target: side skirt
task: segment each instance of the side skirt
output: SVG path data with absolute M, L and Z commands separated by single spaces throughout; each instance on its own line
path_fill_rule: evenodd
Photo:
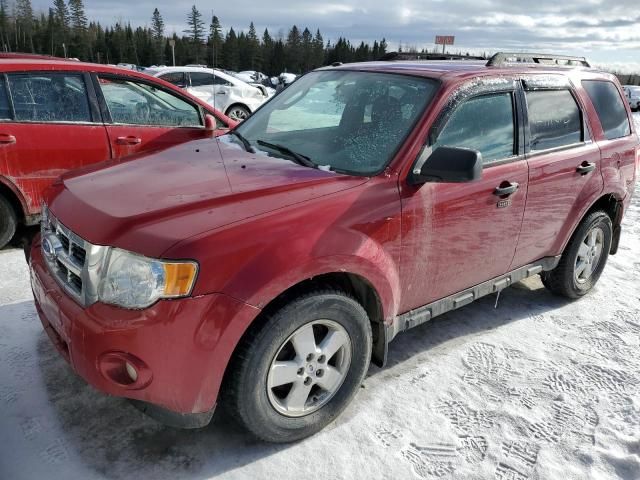
M 391 341 L 398 334 L 427 322 L 438 316 L 461 307 L 490 294 L 499 292 L 512 284 L 545 271 L 551 270 L 556 267 L 560 260 L 560 256 L 546 257 L 538 261 L 519 268 L 513 271 L 429 304 L 400 315 L 395 318 L 392 325 L 387 327 L 387 342 Z

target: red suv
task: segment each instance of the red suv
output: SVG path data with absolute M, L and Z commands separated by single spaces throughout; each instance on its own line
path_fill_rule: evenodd
M 134 153 L 154 150 L 209 136 L 213 128 L 222 133 L 235 123 L 213 108 L 165 82 L 128 70 L 59 59 L 16 54 L 2 54 L 9 57 L 0 61 L 0 160 L 0 249 L 10 241 L 19 222 L 30 225 L 39 222 L 42 193 L 62 172 L 110 159 L 118 159 Z M 216 117 L 206 129 L 206 114 Z
M 132 399 L 141 409 L 168 424 L 193 427 L 207 425 L 219 398 L 224 399 L 250 431 L 268 441 L 291 441 L 313 434 L 337 417 L 358 391 L 371 361 L 384 366 L 389 342 L 399 333 L 538 273 L 549 290 L 576 299 L 591 290 L 619 242 L 621 220 L 632 196 L 640 147 L 621 89 L 614 76 L 572 63 L 587 63 L 577 58 L 501 55 L 485 62 L 385 62 L 338 65 L 306 74 L 226 136 L 186 143 L 130 162 L 66 176 L 51 189 L 40 238 L 35 241 L 31 258 L 32 286 L 40 318 L 50 338 L 78 374 L 103 392 Z

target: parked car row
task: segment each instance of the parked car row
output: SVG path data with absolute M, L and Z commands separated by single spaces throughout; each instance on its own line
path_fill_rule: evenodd
M 138 408 L 166 424 L 191 428 L 207 425 L 220 401 L 258 438 L 284 443 L 312 435 L 337 418 L 359 391 L 371 361 L 384 367 L 390 342 L 402 332 L 537 274 L 550 291 L 574 300 L 592 290 L 620 241 L 622 218 L 631 201 L 640 157 L 640 142 L 616 77 L 590 68 L 584 58 L 530 54 L 499 54 L 486 62 L 379 62 L 325 67 L 301 77 L 224 136 L 205 138 L 201 104 L 141 77 L 123 78 L 91 69 L 73 77 L 71 64 L 54 80 L 39 77 L 25 86 L 5 72 L 8 96 L 4 115 L 51 118 L 87 128 L 80 133 L 43 129 L 30 149 L 39 153 L 44 144 L 76 160 L 95 148 L 108 155 L 107 138 L 116 152 L 141 144 L 142 134 L 130 129 L 135 122 L 161 119 L 186 130 L 191 142 L 123 161 L 65 174 L 47 193 L 41 232 L 31 251 L 30 271 L 36 309 L 53 344 L 79 375 L 102 392 L 131 399 Z M 157 73 L 198 94 L 198 78 L 232 80 L 197 67 Z M 146 94 L 170 110 L 164 114 L 138 98 Z M 23 140 L 8 130 L 3 138 L 10 147 Z M 257 93 L 246 90 L 235 98 L 260 100 Z M 64 110 L 46 108 L 50 101 Z
M 65 172 L 108 160 L 118 162 L 131 155 L 165 148 L 192 140 L 224 133 L 237 123 L 209 104 L 164 81 L 121 68 L 48 58 L 18 57 L 14 55 L 0 61 L 0 140 L 0 249 L 11 240 L 19 223 L 31 225 L 39 222 L 43 191 Z
M 640 112 L 640 86 L 625 85 L 623 88 L 626 97 L 630 107 L 632 110 Z
M 264 87 L 258 87 L 250 85 L 235 77 L 218 70 L 199 67 L 168 67 L 145 70 L 145 73 L 161 79 L 187 91 L 217 109 L 223 112 L 229 117 L 236 121 L 243 121 L 266 101 L 271 97 Z

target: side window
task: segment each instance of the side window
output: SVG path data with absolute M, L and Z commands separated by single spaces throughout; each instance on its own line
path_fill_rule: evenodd
M 113 122 L 121 124 L 146 125 L 150 126 L 197 127 L 202 125 L 199 109 L 191 104 L 170 93 L 158 88 L 144 83 L 122 79 L 99 77 L 99 83 Z
M 207 86 L 212 85 L 214 79 L 213 75 L 205 72 L 190 72 L 191 84 L 192 87 Z
M 182 88 L 186 86 L 186 81 L 184 72 L 171 72 L 158 76 L 163 80 L 168 82 L 174 85 Z
M 233 84 L 232 83 L 217 75 L 214 75 L 213 82 L 214 85 L 233 86 Z
M 12 120 L 11 110 L 8 98 L 6 84 L 2 78 L 0 78 L 0 120 Z
M 532 150 L 537 151 L 572 145 L 583 141 L 583 124 L 580 110 L 573 96 L 569 90 L 538 90 L 525 92 L 528 108 L 528 114 L 530 129 L 530 142 Z
M 465 101 L 453 113 L 440 133 L 433 147 L 443 146 L 468 148 L 480 151 L 484 164 L 514 156 L 515 148 L 515 131 L 513 97 L 511 93 L 499 93 L 479 96 Z
M 610 140 L 630 135 L 631 133 L 630 125 L 625 106 L 621 97 L 616 87 L 613 83 L 606 81 L 592 81 L 591 80 L 581 82 L 587 92 L 595 108 L 601 123 L 606 138 Z
M 92 122 L 85 84 L 82 75 L 57 73 L 49 74 L 34 73 L 32 74 L 9 74 L 8 79 L 10 91 L 12 96 L 15 110 L 15 120 L 20 121 L 47 122 Z

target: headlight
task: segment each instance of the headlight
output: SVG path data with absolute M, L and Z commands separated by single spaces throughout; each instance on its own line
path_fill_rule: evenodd
M 175 262 L 152 259 L 122 250 L 114 248 L 110 250 L 106 271 L 100 281 L 98 290 L 99 300 L 106 303 L 131 309 L 140 309 L 148 307 L 160 299 L 167 298 L 175 298 L 187 296 L 191 293 L 197 274 L 197 264 L 193 262 Z

